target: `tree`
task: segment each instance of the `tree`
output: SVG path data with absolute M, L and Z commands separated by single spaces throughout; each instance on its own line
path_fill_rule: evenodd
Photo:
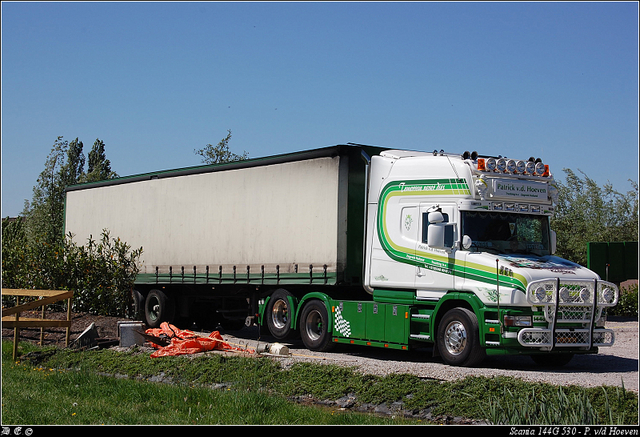
M 77 138 L 70 143 L 58 136 L 33 189 L 32 202 L 25 200 L 25 207 L 21 217 L 2 220 L 2 287 L 36 289 L 70 289 L 75 290 L 73 304 L 76 310 L 93 312 L 108 315 L 129 316 L 128 305 L 133 282 L 138 271 L 137 263 L 142 252 L 142 248 L 134 250 L 119 238 L 111 238 L 108 230 L 104 230 L 101 239 L 95 242 L 92 237 L 84 246 L 76 246 L 70 235 L 64 236 L 64 205 L 66 188 L 73 184 L 116 177 L 105 154 L 104 143 L 97 139 L 89 155 L 89 172 L 84 171 L 85 161 L 82 142 Z
M 23 213 L 27 223 L 26 234 L 29 239 L 40 238 L 49 243 L 60 240 L 63 236 L 63 216 L 65 188 L 63 170 L 65 163 L 65 158 L 70 144 L 59 135 L 54 143 L 52 149 L 45 162 L 45 168 L 40 174 L 33 189 L 32 202 L 25 201 Z
M 228 145 L 231 138 L 231 130 L 228 130 L 228 135 L 224 138 L 215 146 L 208 144 L 202 149 L 194 150 L 194 153 L 202 157 L 202 162 L 208 164 L 216 164 L 239 161 L 248 159 L 248 154 L 245 150 L 242 155 L 238 155 L 229 151 L 229 147 Z
M 569 169 L 563 169 L 567 176 L 565 185 L 557 180 L 558 199 L 554 215 L 551 220 L 551 226 L 557 233 L 558 256 L 571 260 L 582 265 L 587 265 L 587 242 L 605 242 L 638 241 L 638 183 L 630 180 L 633 189 L 624 194 L 614 190 L 611 184 L 606 184 L 601 188 L 597 183 L 582 172 L 583 178 L 579 177 L 576 173 Z
M 110 163 L 106 158 L 104 142 L 97 139 L 89 155 L 89 168 L 87 173 L 84 172 L 85 160 L 83 152 L 83 143 L 77 138 L 70 143 L 60 136 L 54 142 L 52 149 L 45 162 L 45 168 L 40 174 L 33 189 L 32 202 L 26 201 L 22 214 L 25 218 L 25 234 L 29 241 L 41 240 L 51 244 L 57 244 L 63 239 L 65 190 L 68 186 L 82 182 L 90 182 L 117 177 L 116 173 L 111 170 Z
M 69 143 L 67 155 L 67 160 L 66 164 L 62 166 L 61 170 L 62 174 L 62 184 L 66 187 L 76 184 L 84 178 L 84 174 L 85 157 L 83 153 L 83 143 L 77 138 Z
M 117 177 L 117 174 L 111 170 L 110 161 L 106 158 L 104 141 L 96 139 L 88 156 L 88 167 L 86 175 L 84 179 L 85 182 L 93 182 Z

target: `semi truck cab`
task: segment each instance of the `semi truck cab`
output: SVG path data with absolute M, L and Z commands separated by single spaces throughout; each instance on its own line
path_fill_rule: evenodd
M 602 280 L 593 272 L 579 265 L 555 256 L 555 234 L 548 225 L 558 191 L 548 166 L 539 159 L 509 159 L 504 157 L 480 156 L 475 152 L 460 154 L 413 152 L 389 150 L 371 158 L 368 207 L 365 287 L 378 302 L 410 302 L 423 327 L 413 329 L 413 340 L 436 342 L 438 354 L 451 364 L 471 365 L 480 361 L 485 354 L 525 353 L 541 363 L 563 364 L 576 353 L 597 352 L 597 347 L 613 345 L 614 333 L 604 328 L 606 308 L 617 304 L 618 290 L 614 284 Z

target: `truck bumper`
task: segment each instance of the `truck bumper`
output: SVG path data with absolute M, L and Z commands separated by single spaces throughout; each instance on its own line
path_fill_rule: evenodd
M 593 347 L 612 346 L 615 340 L 614 331 L 607 329 L 555 329 L 555 336 L 552 329 L 542 328 L 526 328 L 519 331 L 517 338 L 520 345 L 532 348 L 537 348 L 541 350 L 550 350 L 556 348 L 579 348 L 590 349 Z

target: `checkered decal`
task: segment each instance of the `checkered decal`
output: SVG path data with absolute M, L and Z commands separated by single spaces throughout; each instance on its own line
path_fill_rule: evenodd
M 342 317 L 341 311 L 339 307 L 336 307 L 335 312 L 335 327 L 338 332 L 344 337 L 350 337 L 351 332 L 350 323 Z

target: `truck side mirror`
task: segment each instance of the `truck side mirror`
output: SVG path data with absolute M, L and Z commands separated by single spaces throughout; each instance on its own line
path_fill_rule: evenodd
M 471 238 L 467 235 L 464 235 L 462 241 L 462 248 L 466 250 L 467 250 L 472 246 L 473 242 Z
M 550 248 L 550 252 L 551 254 L 555 254 L 556 253 L 557 245 L 557 236 L 555 231 L 551 230 L 550 231 L 550 243 L 551 247 Z
M 448 223 L 448 218 L 438 209 L 432 210 L 427 213 L 429 214 L 423 215 L 423 242 L 426 242 L 429 247 L 442 250 L 451 249 L 454 244 L 454 235 L 455 223 Z
M 444 217 L 442 213 L 443 212 L 438 211 L 428 212 L 428 220 L 430 224 L 438 224 L 444 222 Z
M 437 249 L 451 249 L 454 244 L 454 233 L 455 223 L 431 223 L 428 227 L 427 242 L 428 246 Z
M 439 249 L 444 249 L 444 233 L 445 225 L 442 223 L 431 223 L 428 227 L 428 246 Z M 429 219 L 431 217 L 431 212 Z

